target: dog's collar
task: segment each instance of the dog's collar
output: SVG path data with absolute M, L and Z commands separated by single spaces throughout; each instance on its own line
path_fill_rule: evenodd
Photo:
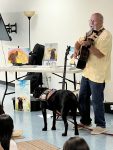
M 46 90 L 41 94 L 40 99 L 43 100 L 48 100 L 56 90 L 57 89 L 48 89 Z
M 46 98 L 46 100 L 48 100 L 56 90 L 57 89 L 52 89 L 47 93 Z

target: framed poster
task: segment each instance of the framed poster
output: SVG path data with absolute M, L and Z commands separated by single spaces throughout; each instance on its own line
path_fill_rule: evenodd
M 30 80 L 16 80 L 15 83 L 15 110 L 24 111 L 30 111 L 31 110 L 30 97 Z
M 11 64 L 20 63 L 24 64 L 28 63 L 29 59 L 29 55 L 30 51 L 29 48 L 9 48 L 8 51 L 8 63 L 13 63 Z
M 58 43 L 47 43 L 46 42 L 45 47 L 44 60 L 49 61 L 50 60 L 57 61 L 57 55 L 58 47 Z

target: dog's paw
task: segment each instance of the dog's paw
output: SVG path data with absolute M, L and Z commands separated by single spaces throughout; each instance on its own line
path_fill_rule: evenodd
M 67 133 L 62 133 L 62 136 L 67 136 Z
M 79 132 L 77 131 L 76 130 L 75 135 L 79 135 Z
M 56 130 L 56 127 L 52 127 L 51 130 Z
M 47 128 L 43 128 L 42 131 L 47 131 Z

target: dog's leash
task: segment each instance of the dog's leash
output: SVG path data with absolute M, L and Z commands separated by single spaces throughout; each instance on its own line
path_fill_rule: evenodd
M 77 124 L 78 127 L 81 127 L 90 131 L 94 130 L 93 129 L 85 126 L 81 124 Z M 102 133 L 100 133 L 106 135 L 113 136 L 113 133 L 109 133 L 106 131 Z M 68 119 L 67 120 L 74 125 L 74 122 Z

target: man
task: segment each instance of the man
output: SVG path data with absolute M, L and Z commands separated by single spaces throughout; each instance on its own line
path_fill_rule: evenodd
M 106 125 L 104 113 L 104 103 L 103 105 L 104 97 L 104 93 L 105 83 L 110 80 L 110 68 L 111 58 L 112 40 L 112 36 L 110 32 L 103 27 L 103 16 L 99 13 L 95 13 L 91 16 L 89 24 L 92 29 L 98 31 L 98 32 L 101 31 L 101 34 L 96 38 L 95 38 L 93 46 L 92 44 L 91 44 L 88 49 L 89 49 L 89 57 L 85 67 L 83 71 L 83 75 L 81 81 L 80 91 L 79 96 L 80 112 L 81 116 L 81 121 L 80 119 L 81 124 L 86 125 L 91 125 L 90 110 L 90 96 L 92 96 L 92 101 L 94 112 L 95 122 L 96 126 L 91 133 L 92 134 L 99 134 L 106 131 Z M 88 46 L 90 43 L 86 40 L 80 40 L 75 43 L 74 58 L 78 58 L 77 57 L 79 54 L 79 50 L 81 46 Z

